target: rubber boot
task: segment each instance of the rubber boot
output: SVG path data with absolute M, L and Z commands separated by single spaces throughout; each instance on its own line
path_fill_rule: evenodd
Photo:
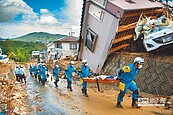
M 118 101 L 117 104 L 118 109 L 119 108 L 123 108 L 124 107 L 120 104 L 122 103 Z
M 73 87 L 70 87 L 70 91 L 73 91 L 72 88 Z
M 132 100 L 132 107 L 140 108 L 136 102 L 138 101 L 133 99 Z
M 57 82 L 56 80 L 54 83 L 56 87 L 58 87 Z
M 55 81 L 54 83 L 57 88 L 57 85 Z
M 85 93 L 83 88 L 81 89 L 82 93 Z
M 89 97 L 87 93 L 87 89 L 85 88 L 83 88 L 83 92 L 87 98 L 88 97 Z
M 68 82 L 67 87 L 68 90 L 70 87 Z

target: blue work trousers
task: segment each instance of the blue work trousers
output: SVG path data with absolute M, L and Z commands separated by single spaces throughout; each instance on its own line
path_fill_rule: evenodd
M 137 100 L 138 100 L 138 87 L 137 87 L 135 82 L 133 81 L 132 81 L 128 83 L 124 83 L 125 85 L 124 91 L 120 90 L 120 92 L 118 96 L 118 101 L 121 102 L 123 101 L 123 98 L 128 89 L 129 89 L 133 92 L 132 95 L 132 99 Z M 122 83 L 123 83 L 123 82 L 122 81 Z

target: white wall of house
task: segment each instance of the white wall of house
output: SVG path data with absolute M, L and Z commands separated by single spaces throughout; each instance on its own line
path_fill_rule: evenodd
M 84 45 L 82 49 L 81 59 L 85 59 L 88 60 L 88 64 L 93 72 L 98 73 L 99 73 L 107 57 L 108 53 L 108 51 L 111 47 L 112 42 L 114 39 L 116 33 L 118 29 L 118 27 L 119 19 L 116 18 L 106 12 L 105 12 L 103 16 L 103 19 L 101 20 L 94 16 L 93 14 L 89 13 L 88 14 L 87 22 L 85 22 L 86 25 L 98 35 L 96 41 L 95 45 L 94 52 L 91 52 L 85 45 L 85 43 L 82 45 Z M 86 32 L 83 37 L 85 42 L 86 38 Z M 85 30 L 88 28 L 84 28 Z
M 54 58 L 54 57 L 56 53 L 55 49 L 55 45 L 56 44 L 52 43 L 48 45 L 47 46 L 47 58 L 53 58 Z M 49 50 L 50 52 L 49 57 L 48 54 Z M 51 56 L 52 57 L 50 57 L 50 56 Z
M 55 44 L 51 43 L 53 44 L 51 44 L 47 46 L 47 51 L 48 51 L 52 52 L 50 53 L 55 52 Z
M 64 56 L 68 56 L 73 55 L 78 52 L 79 45 L 80 44 L 76 42 L 72 42 L 72 44 L 75 43 L 77 44 L 77 49 L 70 49 L 70 42 L 66 43 L 62 43 L 62 49 L 58 48 L 56 48 L 57 52 L 64 54 L 62 55 Z

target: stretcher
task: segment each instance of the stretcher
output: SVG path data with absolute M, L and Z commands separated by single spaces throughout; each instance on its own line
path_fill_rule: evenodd
M 107 75 L 109 76 L 105 75 L 99 75 L 101 76 L 91 77 L 93 78 L 85 77 L 87 78 L 82 78 L 84 82 L 92 83 L 96 83 L 97 85 L 98 91 L 100 91 L 100 88 L 99 83 L 110 84 L 117 84 L 121 81 L 117 79 L 117 76 L 115 76 Z
M 88 78 L 83 78 L 84 82 L 92 83 L 96 83 L 99 82 L 97 83 L 111 84 L 117 84 L 121 81 L 119 80 L 110 78 L 100 79 L 102 78 L 93 77 L 95 78 L 90 78 L 86 77 Z

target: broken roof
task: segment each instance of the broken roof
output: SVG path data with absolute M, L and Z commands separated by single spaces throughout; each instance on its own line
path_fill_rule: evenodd
M 157 2 L 152 2 L 148 0 L 108 0 L 108 2 L 125 10 L 130 10 L 141 9 L 152 8 L 163 7 L 163 5 L 161 3 Z

